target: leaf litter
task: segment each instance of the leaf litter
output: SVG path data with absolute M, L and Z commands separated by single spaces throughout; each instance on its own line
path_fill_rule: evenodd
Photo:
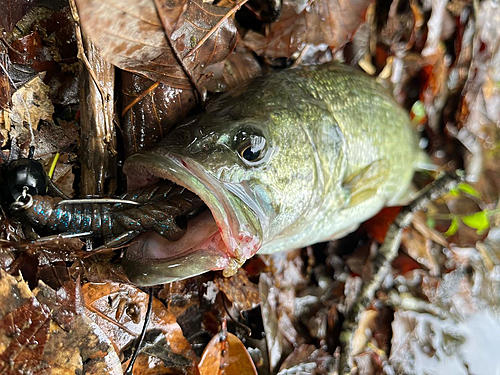
M 361 318 L 355 334 L 355 373 L 421 373 L 440 372 L 490 374 L 500 368 L 494 352 L 500 327 L 498 317 L 498 193 L 500 186 L 498 164 L 499 86 L 499 7 L 494 1 L 373 2 L 320 0 L 283 3 L 280 16 L 266 19 L 253 3 L 178 1 L 169 3 L 148 1 L 128 2 L 77 0 L 82 25 L 107 59 L 122 69 L 122 131 L 126 140 L 124 155 L 151 146 L 185 116 L 196 111 L 206 92 L 223 92 L 279 65 L 323 62 L 333 58 L 359 65 L 392 86 L 396 98 L 409 109 L 418 103 L 417 125 L 434 163 L 442 169 L 464 168 L 470 185 L 438 200 L 419 213 L 404 234 L 401 250 L 389 275 Z M 252 262 L 230 280 L 215 273 L 167 285 L 155 292 L 152 315 L 133 373 L 243 373 L 332 373 L 336 369 L 341 321 L 361 283 L 372 277 L 372 260 L 394 215 L 381 213 L 345 239 L 261 259 L 267 264 L 253 269 Z M 2 325 L 3 363 L 13 357 L 12 368 L 73 373 L 123 373 L 144 322 L 147 294 L 126 282 L 116 252 L 82 258 L 82 241 L 69 245 L 72 254 L 58 255 L 64 243 L 26 241 L 22 228 L 14 229 L 5 215 L 2 237 L 9 241 L 1 248 L 2 266 L 15 277 L 2 273 Z M 78 194 L 77 152 L 78 92 L 76 74 L 59 74 L 63 70 L 75 72 L 76 48 L 65 50 L 63 40 L 74 45 L 74 32 L 56 34 L 54 24 L 72 25 L 68 10 L 35 7 L 26 15 L 8 3 L 13 12 L 3 25 L 8 37 L 0 42 L 0 99 L 4 160 L 26 154 L 33 133 L 37 143 L 36 155 L 48 164 L 56 152 L 64 151 L 56 169 L 56 181 L 69 195 Z M 30 282 L 29 286 L 16 275 L 21 271 Z M 20 332 L 17 341 L 11 339 L 13 331 Z

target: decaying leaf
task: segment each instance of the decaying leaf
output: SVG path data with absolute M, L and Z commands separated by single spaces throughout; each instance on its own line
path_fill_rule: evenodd
M 12 127 L 16 127 L 16 138 L 23 134 L 29 138 L 29 126 L 33 129 L 37 129 L 40 121 L 43 120 L 50 122 L 52 121 L 52 115 L 54 112 L 54 108 L 49 98 L 49 87 L 43 81 L 43 75 L 38 75 L 32 79 L 16 91 L 12 96 L 12 104 L 9 109 L 4 110 L 3 119 L 4 123 L 3 126 L 6 130 L 10 131 Z
M 106 338 L 101 329 L 84 314 L 79 285 L 72 280 L 67 282 L 56 291 L 41 282 L 34 292 L 37 298 L 50 308 L 51 314 L 50 336 L 45 348 L 43 359 L 52 373 L 76 373 L 80 372 L 89 373 L 98 373 L 121 374 L 121 364 L 117 354 L 110 341 Z
M 236 30 L 232 19 L 227 19 L 218 25 L 229 9 L 211 5 L 200 0 L 178 0 L 168 3 L 164 2 L 155 4 L 153 0 L 125 1 L 108 0 L 104 1 L 90 0 L 77 0 L 78 9 L 83 28 L 100 49 L 104 57 L 120 68 L 145 76 L 156 82 L 161 82 L 179 89 L 193 89 L 191 79 L 199 83 L 204 69 L 207 65 L 222 61 L 232 50 L 236 42 Z M 190 53 L 207 33 L 217 25 L 217 29 L 194 53 Z
M 4 373 L 12 371 L 21 372 L 35 368 L 44 369 L 46 365 L 40 365 L 46 343 L 48 339 L 50 322 L 50 311 L 46 306 L 39 303 L 22 277 L 15 278 L 0 269 L 0 340 L 2 348 L 0 355 L 0 372 Z
M 98 373 L 121 374 L 121 365 L 119 359 L 110 342 L 105 337 L 100 329 L 82 314 L 82 309 L 78 286 L 72 280 L 56 291 L 42 283 L 32 292 L 21 277 L 16 278 L 0 270 L 0 341 L 2 345 L 2 352 L 0 356 L 0 372 L 5 373 Z
M 144 324 L 148 299 L 148 295 L 133 286 L 115 283 L 99 284 L 88 283 L 82 286 L 82 291 L 85 302 L 87 316 L 101 328 L 119 350 L 123 350 L 128 346 L 133 344 L 138 337 Z M 154 348 L 162 350 L 154 355 L 166 362 L 165 357 L 170 358 L 170 365 L 176 364 L 186 366 L 193 364 L 194 357 L 189 342 L 185 339 L 181 329 L 177 323 L 175 318 L 158 299 L 154 299 L 153 308 L 147 331 L 152 341 L 160 340 L 161 348 L 158 343 Z
M 249 31 L 244 38 L 244 44 L 259 55 L 271 58 L 277 58 L 281 57 L 290 58 L 297 52 L 301 52 L 307 45 L 318 47 L 325 49 L 329 47 L 335 49 L 343 46 L 352 36 L 365 19 L 365 13 L 372 0 L 315 0 L 309 2 L 285 1 L 283 4 L 282 13 L 278 21 L 270 24 L 263 35 L 253 31 Z
M 0 3 L 0 7 L 2 10 L 3 15 L 0 19 L 0 29 L 4 29 L 8 32 L 11 32 L 14 26 L 24 14 L 28 12 L 34 5 L 34 3 L 28 0 L 2 0 Z
M 230 302 L 234 303 L 237 309 L 241 311 L 252 309 L 260 303 L 260 297 L 258 287 L 248 279 L 244 270 L 240 268 L 236 274 L 229 278 L 217 275 L 214 281 L 218 288 L 226 295 Z
M 6 47 L 0 44 L 0 111 L 7 108 L 11 98 L 11 91 L 9 79 L 7 73 L 10 67 L 10 60 L 7 51 Z M 0 119 L 0 124 L 2 121 Z
M 253 362 L 248 352 L 243 344 L 236 336 L 229 332 L 220 332 L 214 336 L 205 349 L 199 364 L 199 369 L 200 375 L 257 375 L 257 371 Z

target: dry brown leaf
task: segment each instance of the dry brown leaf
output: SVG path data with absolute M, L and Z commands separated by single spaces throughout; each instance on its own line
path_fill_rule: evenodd
M 257 375 L 257 371 L 253 362 L 248 352 L 242 342 L 234 335 L 228 332 L 218 332 L 211 340 L 204 350 L 199 366 L 200 375 Z
M 99 284 L 87 283 L 82 288 L 86 309 L 86 313 L 105 333 L 119 350 L 123 349 L 139 336 L 143 326 L 149 296 L 138 288 L 129 285 L 114 283 Z M 148 331 L 157 330 L 163 332 L 171 351 L 188 359 L 194 358 L 189 343 L 184 337 L 182 331 L 175 318 L 156 297 L 153 302 L 153 308 L 151 318 L 148 325 Z
M 311 2 L 302 2 L 288 1 L 284 2 L 281 16 L 278 21 L 270 24 L 264 35 L 250 30 L 245 36 L 244 43 L 259 55 L 271 58 L 290 58 L 294 53 L 302 51 L 308 45 L 329 47 L 335 49 L 344 45 L 350 40 L 357 29 L 365 21 L 365 13 L 372 0 L 315 0 Z
M 100 49 L 104 57 L 120 68 L 145 76 L 157 82 L 161 82 L 180 89 L 192 89 L 192 83 L 179 62 L 183 64 L 196 83 L 200 80 L 202 71 L 207 65 L 221 61 L 232 51 L 236 42 L 236 29 L 232 19 L 225 20 L 200 48 L 191 55 L 187 55 L 197 44 L 223 17 L 229 9 L 211 5 L 199 0 L 181 0 L 168 3 L 163 2 L 157 9 L 153 0 L 124 1 L 108 0 L 104 1 L 92 0 L 77 0 L 78 9 L 83 28 Z M 171 47 L 169 39 L 173 42 Z
M 24 372 L 33 368 L 44 369 L 44 364 L 39 366 L 48 337 L 50 321 L 49 317 L 50 311 L 46 306 L 39 303 L 21 276 L 16 278 L 0 269 L 0 341 L 1 345 L 0 360 L 0 373 Z
M 257 306 L 261 302 L 258 286 L 251 282 L 248 278 L 245 272 L 241 267 L 233 277 L 224 277 L 218 274 L 215 276 L 214 282 L 221 291 L 226 295 L 230 302 L 236 305 L 236 308 L 241 311 L 249 310 Z
M 5 122 L 4 126 L 6 130 L 10 130 L 14 126 L 20 128 L 16 131 L 20 134 L 24 124 L 26 124 L 34 129 L 37 129 L 40 121 L 43 120 L 50 122 L 52 121 L 52 115 L 54 112 L 54 108 L 49 98 L 49 87 L 43 81 L 43 75 L 38 75 L 32 79 L 16 91 L 12 96 L 12 106 L 7 110 L 5 110 L 4 120 Z

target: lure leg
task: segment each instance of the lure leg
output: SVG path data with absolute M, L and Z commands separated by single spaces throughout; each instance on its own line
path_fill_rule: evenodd
M 101 251 L 105 249 L 109 249 L 118 248 L 126 244 L 131 241 L 141 233 L 141 232 L 133 230 L 131 230 L 123 233 L 113 238 L 102 245 L 95 249 L 95 251 Z

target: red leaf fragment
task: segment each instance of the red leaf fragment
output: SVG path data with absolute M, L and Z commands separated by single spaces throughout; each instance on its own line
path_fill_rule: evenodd
M 40 304 L 34 297 L 30 297 L 22 306 L 6 315 L 0 322 L 0 341 L 3 347 L 0 356 L 0 372 L 22 372 L 33 368 L 39 364 L 47 341 L 50 323 L 48 307 Z

